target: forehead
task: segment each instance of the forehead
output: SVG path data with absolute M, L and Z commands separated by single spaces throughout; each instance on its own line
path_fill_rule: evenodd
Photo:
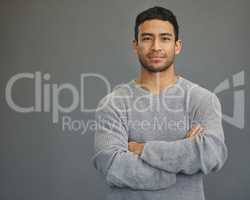
M 174 33 L 174 29 L 172 24 L 170 22 L 156 19 L 152 19 L 154 20 L 148 20 L 142 23 L 138 28 L 139 34 L 147 32 L 148 33 L 156 34 L 165 33 Z

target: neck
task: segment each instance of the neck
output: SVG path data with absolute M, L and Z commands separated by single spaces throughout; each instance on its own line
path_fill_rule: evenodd
M 169 86 L 173 84 L 177 81 L 177 77 L 175 73 L 174 67 L 173 63 L 168 69 L 162 72 L 155 73 L 147 71 L 142 66 L 138 79 L 137 77 L 136 83 L 140 85 L 151 92 L 155 94 L 157 94 Z

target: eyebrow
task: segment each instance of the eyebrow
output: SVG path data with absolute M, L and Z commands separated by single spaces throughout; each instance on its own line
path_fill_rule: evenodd
M 172 37 L 174 35 L 171 33 L 167 32 L 165 33 L 160 33 L 161 36 L 168 36 Z M 142 38 L 144 36 L 154 36 L 154 34 L 150 33 L 145 33 L 147 32 L 141 34 Z

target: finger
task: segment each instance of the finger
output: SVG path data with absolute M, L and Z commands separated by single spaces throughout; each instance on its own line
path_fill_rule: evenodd
M 128 146 L 128 150 L 131 151 L 133 151 L 133 145 L 129 144 Z
M 190 137 L 192 137 L 198 134 L 202 131 L 202 128 L 201 127 L 197 127 L 192 131 L 191 132 L 189 136 Z
M 199 124 L 197 125 L 192 126 L 192 127 L 188 132 L 186 136 L 186 137 L 190 137 L 192 135 L 199 129 L 200 125 Z
M 203 131 L 204 130 L 203 127 L 199 127 L 196 131 L 192 133 L 190 137 L 193 137 L 201 134 Z
M 192 131 L 189 136 L 189 138 L 195 136 L 197 131 Z
M 136 144 L 136 142 L 132 141 L 128 143 L 128 147 L 129 151 L 134 151 L 134 148 Z

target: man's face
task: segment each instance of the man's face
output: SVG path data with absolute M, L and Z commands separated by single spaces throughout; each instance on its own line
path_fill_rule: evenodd
M 164 71 L 170 67 L 173 63 L 176 55 L 180 53 L 181 47 L 181 40 L 175 41 L 174 29 L 172 24 L 167 21 L 158 20 L 154 19 L 152 20 L 148 20 L 141 24 L 138 29 L 138 41 L 134 40 L 133 45 L 135 51 L 142 66 L 147 70 L 151 72 L 160 72 Z

